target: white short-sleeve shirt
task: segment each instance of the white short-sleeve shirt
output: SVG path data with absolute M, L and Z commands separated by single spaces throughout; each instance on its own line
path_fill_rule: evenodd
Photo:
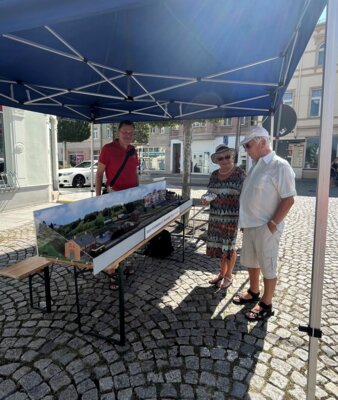
M 244 181 L 240 198 L 239 225 L 240 228 L 258 227 L 268 223 L 273 217 L 282 198 L 292 197 L 296 195 L 295 182 L 295 174 L 288 162 L 277 155 L 273 150 L 268 155 L 261 157 L 258 161 L 252 168 Z M 282 222 L 277 227 L 279 231 L 283 230 L 284 223 Z

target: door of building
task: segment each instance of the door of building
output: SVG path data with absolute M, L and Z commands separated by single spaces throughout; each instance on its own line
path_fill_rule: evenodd
M 180 173 L 180 160 L 181 148 L 181 144 L 179 143 L 174 143 L 173 146 L 173 173 Z

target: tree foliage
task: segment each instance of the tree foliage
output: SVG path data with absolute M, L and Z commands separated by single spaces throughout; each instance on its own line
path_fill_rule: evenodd
M 178 121 L 174 121 L 170 120 L 171 121 L 149 122 L 134 122 L 135 127 L 135 131 L 134 140 L 136 144 L 148 144 L 151 130 L 152 127 L 156 127 L 156 126 L 160 128 L 165 126 L 172 127 L 178 125 Z M 116 139 L 118 135 L 118 123 L 113 123 L 112 122 L 111 127 L 113 134 L 113 138 Z
M 138 144 L 147 144 L 149 140 L 150 131 L 151 127 L 149 123 L 142 122 L 139 122 L 135 123 L 135 142 Z
M 58 118 L 58 143 L 65 142 L 81 142 L 89 138 L 90 138 L 90 124 L 85 121 L 74 120 L 68 119 Z

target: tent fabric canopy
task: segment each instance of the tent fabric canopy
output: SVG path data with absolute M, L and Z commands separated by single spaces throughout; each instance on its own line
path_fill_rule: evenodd
M 156 121 L 176 119 L 222 118 L 236 116 L 268 115 L 276 110 L 325 5 L 326 0 L 138 0 L 57 0 L 2 0 L 0 7 L 0 104 L 44 113 L 102 123 L 115 122 L 126 118 L 136 121 Z

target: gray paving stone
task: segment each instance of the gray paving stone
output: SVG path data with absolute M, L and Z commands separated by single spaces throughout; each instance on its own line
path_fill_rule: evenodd
M 68 376 L 65 372 L 61 371 L 61 372 L 53 376 L 49 381 L 49 383 L 53 391 L 56 392 L 60 390 L 62 388 L 69 385 L 71 382 L 70 378 Z
M 0 382 L 0 398 L 1 400 L 5 399 L 16 391 L 16 387 L 15 382 L 9 379 L 3 380 L 5 381 Z
M 75 389 L 74 385 L 70 385 L 65 389 L 60 391 L 60 392 L 58 395 L 58 400 L 73 400 L 77 398 L 78 396 L 76 388 Z
M 200 369 L 203 370 L 209 371 L 213 370 L 214 363 L 213 360 L 209 359 L 203 358 L 200 361 Z
M 230 395 L 236 398 L 242 399 L 244 396 L 247 390 L 246 385 L 236 381 L 234 381 L 232 387 Z
M 104 393 L 112 390 L 114 386 L 113 380 L 112 377 L 108 376 L 110 377 L 105 377 L 100 379 L 99 382 L 99 384 L 100 392 Z
M 172 398 L 177 399 L 177 391 L 173 385 L 169 383 L 164 383 L 161 388 L 160 394 L 160 398 Z
M 34 371 L 32 371 L 27 374 L 24 375 L 19 381 L 20 385 L 27 391 L 32 388 L 38 385 L 42 382 L 42 378 L 39 374 Z
M 8 396 L 7 398 L 6 396 L 6 400 L 28 400 L 29 398 L 27 394 L 22 392 L 15 392 L 17 393 L 13 393 L 13 394 Z M 52 400 L 51 398 L 50 400 Z
M 126 388 L 130 385 L 130 381 L 128 375 L 126 374 L 120 374 L 122 375 L 115 376 L 113 380 L 114 380 L 114 386 L 117 390 L 121 389 L 125 389 Z M 135 378 L 135 377 L 136 376 L 132 377 Z
M 130 387 L 129 389 L 120 390 L 117 395 L 117 399 L 120 400 L 133 400 L 133 391 Z M 114 394 L 112 394 L 112 397 L 107 398 L 107 400 L 115 400 Z
M 232 375 L 233 379 L 239 381 L 243 381 L 247 375 L 248 374 L 248 370 L 244 368 L 237 366 L 236 365 L 233 369 L 233 373 Z
M 225 360 L 225 349 L 217 348 L 213 349 L 211 349 L 210 354 L 211 358 L 215 360 Z
M 8 377 L 14 373 L 20 366 L 22 364 L 18 363 L 9 363 L 11 364 L 7 364 L 0 366 L 0 376 L 7 377 Z
M 96 389 L 92 389 L 86 392 L 82 395 L 82 400 L 98 400 L 99 398 L 97 389 L 95 388 Z
M 199 380 L 200 384 L 205 385 L 211 386 L 215 386 L 216 384 L 216 378 L 214 374 L 208 372 L 202 371 L 200 375 L 200 379 Z
M 183 377 L 183 381 L 187 383 L 187 384 L 191 384 L 194 385 L 198 383 L 199 376 L 198 372 L 194 371 L 188 371 Z
M 185 364 L 187 369 L 191 369 L 198 370 L 199 368 L 199 358 L 196 356 L 188 356 L 186 357 L 185 358 Z
M 41 374 L 44 378 L 48 380 L 54 376 L 60 373 L 61 371 L 60 367 L 58 366 L 50 360 L 43 360 L 43 361 L 40 366 L 38 363 L 34 364 L 39 366 L 37 366 L 39 369 Z
M 141 386 L 143 387 L 139 387 L 135 388 L 135 391 L 137 397 L 141 399 L 149 399 L 156 398 L 156 387 L 154 386 Z
M 203 400 L 211 398 L 212 394 L 211 389 L 209 388 L 202 387 L 198 386 L 195 390 L 196 395 L 196 399 L 201 400 Z
M 115 363 L 110 367 L 110 371 L 112 375 L 113 376 L 114 376 L 126 371 L 126 368 L 123 362 L 121 361 Z
M 28 393 L 30 398 L 35 400 L 42 399 L 51 392 L 50 387 L 44 382 L 42 382 L 42 383 L 27 390 L 27 394 Z
M 181 384 L 180 387 L 180 398 L 184 399 L 188 399 L 192 398 L 193 400 L 194 396 L 194 391 L 192 385 L 185 384 Z
M 178 369 L 174 370 L 172 370 L 167 372 L 164 374 L 165 378 L 165 382 L 166 381 L 169 383 L 181 383 L 182 381 L 181 371 Z

